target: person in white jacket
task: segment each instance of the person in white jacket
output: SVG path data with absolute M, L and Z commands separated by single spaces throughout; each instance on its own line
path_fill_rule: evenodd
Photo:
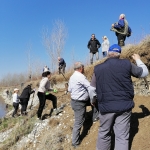
M 102 53 L 103 57 L 106 57 L 108 52 L 109 47 L 110 43 L 109 45 L 109 41 L 107 37 L 108 36 L 103 36 L 102 39 L 103 39 L 102 48 Z
M 18 95 L 19 89 L 15 88 L 14 91 L 14 93 L 12 97 L 13 97 L 13 104 L 14 110 L 12 116 L 12 117 L 16 117 L 15 116 L 17 113 L 19 106 L 19 96 Z

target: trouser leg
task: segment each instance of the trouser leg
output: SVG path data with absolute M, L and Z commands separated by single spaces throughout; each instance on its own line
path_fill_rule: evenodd
M 107 113 L 101 114 L 100 112 L 99 116 L 100 120 L 100 125 L 98 133 L 98 137 L 97 141 L 96 150 L 110 150 L 111 144 L 111 129 L 114 121 L 115 113 Z
M 51 100 L 53 105 L 53 109 L 57 108 L 57 97 L 55 95 L 51 94 L 47 95 L 46 94 L 46 99 Z
M 96 102 L 95 106 L 91 105 L 90 100 L 90 98 L 87 102 L 86 106 L 91 106 L 92 110 L 92 119 L 94 122 L 96 118 L 97 119 L 99 117 L 99 113 L 97 104 Z
M 66 65 L 65 63 L 62 67 L 62 70 L 65 75 L 65 69 Z
M 26 112 L 26 111 L 28 104 L 28 99 L 21 99 L 21 103 L 22 107 L 21 110 L 21 114 L 25 114 Z
M 14 118 L 14 116 L 17 112 L 19 107 L 19 103 L 17 103 L 13 102 L 13 104 L 14 110 L 12 115 Z
M 86 102 L 82 102 L 74 101 L 72 99 L 71 104 L 71 106 L 74 111 L 75 122 L 74 123 L 72 137 L 72 143 L 73 145 L 77 145 L 80 144 L 80 131 L 83 124 L 85 120 L 86 106 Z
M 125 43 L 126 36 L 118 33 L 117 36 L 118 41 L 118 45 L 122 47 L 123 45 L 124 47 Z
M 45 93 L 38 92 L 39 103 L 39 107 L 37 113 L 37 117 L 40 118 L 41 118 L 42 114 L 45 104 L 46 99 L 45 98 Z
M 127 111 L 129 112 L 125 112 L 117 116 L 117 119 L 116 117 L 114 127 L 115 139 L 115 150 L 128 150 L 129 148 L 129 135 L 130 125 L 131 111 Z
M 93 58 L 94 54 L 92 53 L 90 53 L 90 63 L 93 64 Z
M 96 60 L 99 60 L 99 52 L 96 52 Z

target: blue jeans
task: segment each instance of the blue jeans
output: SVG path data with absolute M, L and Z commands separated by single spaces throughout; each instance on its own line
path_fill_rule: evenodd
M 92 65 L 93 63 L 93 59 L 95 53 L 96 56 L 96 60 L 99 60 L 99 52 L 94 53 L 90 52 L 90 61 Z

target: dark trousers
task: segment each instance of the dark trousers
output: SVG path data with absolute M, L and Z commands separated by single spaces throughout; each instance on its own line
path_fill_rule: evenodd
M 25 98 L 24 99 L 20 99 L 21 103 L 21 107 L 22 105 L 21 110 L 21 114 L 24 114 L 26 111 L 28 104 L 29 99 Z
M 126 35 L 120 34 L 121 33 L 116 33 L 117 38 L 118 42 L 118 45 L 122 47 L 123 46 L 125 45 Z
M 65 64 L 61 66 L 59 66 L 59 74 L 61 73 L 61 69 L 64 74 L 65 72 L 65 70 L 66 64 Z
M 39 103 L 39 107 L 37 113 L 37 117 L 40 118 L 41 118 L 43 110 L 45 105 L 46 99 L 51 100 L 53 105 L 53 109 L 57 108 L 57 97 L 51 94 L 47 95 L 44 94 L 46 93 L 38 92 Z
M 74 111 L 75 122 L 74 123 L 72 137 L 72 143 L 73 145 L 77 145 L 80 144 L 80 133 L 81 127 L 82 127 L 85 120 L 86 106 L 91 106 L 90 101 L 85 101 L 71 100 L 71 106 Z M 93 118 L 94 120 L 96 116 L 97 118 L 99 114 L 96 108 L 97 107 L 93 107 L 92 105 Z
M 14 111 L 13 112 L 12 117 L 14 117 L 14 116 L 17 112 L 19 107 L 19 103 L 17 103 L 13 102 Z

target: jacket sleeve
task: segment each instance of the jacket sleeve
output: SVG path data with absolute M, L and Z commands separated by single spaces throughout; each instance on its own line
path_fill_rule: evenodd
M 89 40 L 87 47 L 89 48 L 87 49 L 90 49 L 90 45 L 91 45 Z
M 101 46 L 100 42 L 97 40 L 97 48 L 100 48 Z
M 142 77 L 146 77 L 149 73 L 147 66 L 139 59 L 137 60 L 136 61 L 137 67 L 135 64 L 131 63 L 132 68 L 131 69 L 132 76 L 139 78 Z
M 115 23 L 114 28 L 118 29 L 123 28 L 125 24 L 124 25 L 124 20 L 122 19 L 121 18 L 118 22 L 118 24 L 116 24 Z

